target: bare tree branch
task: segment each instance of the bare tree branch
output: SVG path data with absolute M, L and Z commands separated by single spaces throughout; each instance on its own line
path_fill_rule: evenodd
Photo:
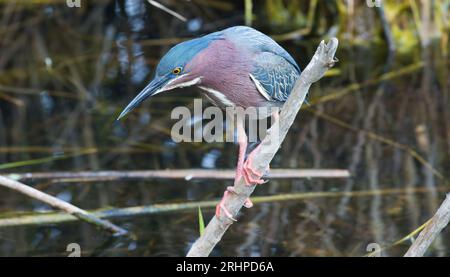
M 275 131 L 273 126 L 269 131 L 259 147 L 260 151 L 254 154 L 253 167 L 260 172 L 264 172 L 268 167 L 273 158 L 280 147 L 296 117 L 305 99 L 311 85 L 315 82 L 322 78 L 326 71 L 333 66 L 336 61 L 335 55 L 338 45 L 338 40 L 333 37 L 327 45 L 323 40 L 320 44 L 309 64 L 302 73 L 300 77 L 297 81 L 291 94 L 282 109 L 279 118 L 279 128 Z M 208 256 L 227 230 L 232 225 L 233 221 L 222 214 L 219 218 L 215 217 L 210 221 L 203 234 L 193 245 L 187 255 L 189 257 L 199 257 Z M 242 178 L 235 186 L 236 194 L 231 194 L 227 197 L 225 205 L 228 211 L 235 217 L 243 206 L 247 198 L 253 193 L 255 186 L 247 186 Z
M 79 208 L 71 204 L 26 185 L 11 179 L 0 176 L 0 185 L 11 189 L 38 200 L 43 202 L 53 207 L 64 211 L 82 220 L 95 225 L 114 234 L 118 235 L 122 235 L 127 233 L 127 231 L 107 221 L 94 216 L 86 211 Z
M 433 242 L 444 228 L 449 224 L 450 218 L 450 194 L 447 194 L 446 198 L 436 213 L 433 217 L 428 223 L 424 230 L 420 233 L 418 237 L 413 244 L 406 253 L 404 257 L 422 257 Z

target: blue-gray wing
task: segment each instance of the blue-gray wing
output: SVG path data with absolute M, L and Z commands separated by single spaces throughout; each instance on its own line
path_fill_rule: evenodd
M 285 102 L 290 94 L 296 82 L 300 75 L 299 71 L 288 61 L 285 58 L 270 52 L 263 52 L 257 55 L 256 55 L 253 61 L 253 69 L 249 77 L 254 81 L 259 92 L 268 100 Z
M 222 32 L 226 37 L 240 47 L 245 48 L 251 52 L 257 54 L 265 52 L 269 52 L 274 54 L 285 59 L 289 63 L 300 73 L 300 68 L 290 54 L 276 42 L 268 36 L 250 27 L 244 26 L 236 26 L 227 29 Z
M 269 101 L 286 101 L 293 87 L 301 72 L 299 67 L 290 54 L 271 38 L 264 34 L 252 28 L 244 26 L 235 26 L 222 31 L 225 37 L 236 44 L 239 49 L 244 49 L 252 54 L 252 61 L 253 69 L 250 76 L 255 83 L 260 93 Z

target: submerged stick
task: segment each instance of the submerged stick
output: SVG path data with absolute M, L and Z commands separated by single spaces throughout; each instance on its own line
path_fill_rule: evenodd
M 71 204 L 26 185 L 11 179 L 0 176 L 0 185 L 11 189 L 38 200 L 47 204 L 53 207 L 64 211 L 76 217 L 81 220 L 95 225 L 116 235 L 122 235 L 127 233 L 127 231 L 107 221 L 101 219 Z
M 157 8 L 158 8 L 171 15 L 184 22 L 188 21 L 187 20 L 185 17 L 174 11 L 170 9 L 158 2 L 153 0 L 147 0 L 149 3 Z
M 215 170 L 193 169 L 186 169 L 184 170 L 154 170 L 132 171 L 94 171 L 72 172 L 46 172 L 24 173 L 12 173 L 6 174 L 3 176 L 16 180 L 40 180 L 51 179 L 61 181 L 74 181 L 81 182 L 104 181 L 115 181 L 135 179 L 135 180 L 144 179 L 178 179 L 191 180 L 195 179 L 226 180 L 230 180 L 235 178 L 235 170 Z M 303 170 L 289 169 L 272 169 L 267 177 L 273 179 L 287 179 L 310 178 L 347 178 L 351 175 L 348 170 L 334 169 L 307 169 Z
M 340 192 L 328 191 L 299 193 L 283 194 L 268 196 L 252 197 L 252 201 L 256 204 L 261 203 L 268 203 L 290 201 L 296 201 L 317 199 L 324 198 L 337 198 L 345 196 L 352 197 L 369 197 L 377 195 L 386 196 L 405 194 L 430 193 L 430 189 L 424 187 L 411 189 L 404 188 L 400 189 L 367 190 L 361 191 L 346 191 Z M 87 211 L 92 215 L 99 218 L 105 219 L 122 218 L 155 214 L 193 210 L 197 210 L 199 207 L 203 209 L 214 208 L 218 201 L 200 201 L 197 202 L 158 204 L 123 208 L 112 208 L 114 209 Z M 72 216 L 67 214 L 52 212 L 43 212 L 45 213 L 23 214 L 18 213 L 12 214 L 7 217 L 0 218 L 0 228 L 34 225 L 40 225 L 72 222 L 77 219 Z M 447 188 L 439 188 L 438 191 L 445 191 Z
M 405 257 L 422 257 L 433 242 L 445 227 L 449 224 L 450 220 L 450 194 L 447 194 L 446 198 L 436 213 L 433 217 L 427 224 L 423 231 L 419 235 L 405 255 Z
M 259 147 L 260 151 L 256 152 L 254 156 L 253 163 L 254 168 L 260 172 L 264 172 L 268 167 L 273 158 L 280 147 L 296 117 L 305 99 L 311 85 L 323 77 L 326 71 L 333 66 L 336 61 L 335 55 L 338 45 L 338 39 L 332 38 L 328 44 L 322 41 L 312 59 L 300 76 L 295 85 L 291 94 L 282 109 L 279 118 L 279 128 L 271 127 Z M 204 233 L 193 245 L 187 255 L 190 257 L 201 257 L 208 256 L 230 226 L 234 222 L 229 218 L 223 215 L 218 218 L 215 215 L 206 228 Z M 234 218 L 244 205 L 248 197 L 253 193 L 255 186 L 247 186 L 242 178 L 234 187 L 236 194 L 231 194 L 225 200 L 225 206 Z

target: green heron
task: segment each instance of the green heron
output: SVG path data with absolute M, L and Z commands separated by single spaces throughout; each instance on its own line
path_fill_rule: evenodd
M 205 95 L 215 105 L 222 108 L 231 107 L 241 107 L 245 109 L 251 107 L 281 107 L 288 97 L 301 72 L 299 67 L 291 55 L 272 39 L 264 34 L 252 28 L 243 26 L 236 26 L 198 38 L 183 42 L 175 46 L 162 58 L 157 67 L 155 77 L 129 104 L 120 115 L 118 119 L 122 118 L 146 99 L 160 93 L 178 88 L 195 86 L 201 89 Z M 252 164 L 253 154 L 258 150 L 258 146 L 246 158 L 246 152 L 248 145 L 248 140 L 242 120 L 238 120 L 236 125 L 239 151 L 235 183 L 243 177 L 247 185 L 262 184 L 263 174 L 253 169 Z M 228 193 L 235 191 L 230 186 L 225 193 L 222 200 L 216 209 L 216 216 L 220 216 L 222 209 L 228 218 L 234 219 L 224 206 L 224 201 Z M 251 207 L 253 203 L 248 199 L 245 204 L 246 207 Z

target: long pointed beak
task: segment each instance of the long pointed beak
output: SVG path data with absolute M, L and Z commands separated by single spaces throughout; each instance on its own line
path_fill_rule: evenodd
M 145 100 L 150 97 L 155 95 L 166 90 L 165 87 L 169 81 L 169 78 L 165 77 L 158 77 L 151 81 L 151 83 L 146 86 L 127 106 L 122 112 L 117 119 L 118 120 L 122 119 L 125 116 L 139 105 Z

